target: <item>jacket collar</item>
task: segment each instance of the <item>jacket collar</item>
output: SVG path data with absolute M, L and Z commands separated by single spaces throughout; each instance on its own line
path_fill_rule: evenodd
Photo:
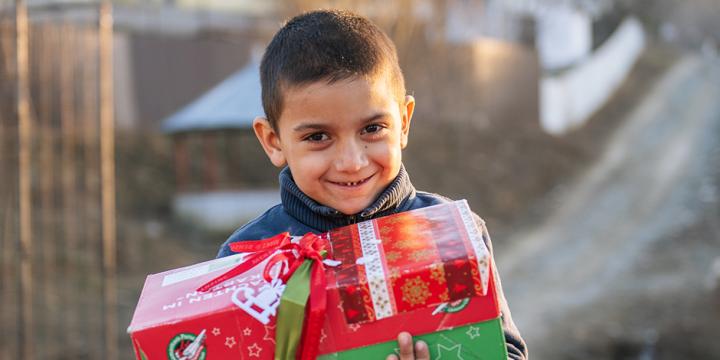
M 399 173 L 393 181 L 378 197 L 372 204 L 358 214 L 352 215 L 346 215 L 330 207 L 321 204 L 312 199 L 300 190 L 293 178 L 289 168 L 285 167 L 280 173 L 279 177 L 281 192 L 281 199 L 283 207 L 289 214 L 308 226 L 323 232 L 342 226 L 402 211 L 408 200 L 415 196 L 416 192 L 403 165 L 402 164 Z

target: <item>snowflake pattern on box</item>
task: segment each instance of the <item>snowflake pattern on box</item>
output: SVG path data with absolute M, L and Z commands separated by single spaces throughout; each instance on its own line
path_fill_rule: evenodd
M 422 305 L 426 304 L 427 299 L 430 295 L 428 285 L 418 277 L 407 280 L 401 287 L 402 295 L 402 300 L 413 306 Z

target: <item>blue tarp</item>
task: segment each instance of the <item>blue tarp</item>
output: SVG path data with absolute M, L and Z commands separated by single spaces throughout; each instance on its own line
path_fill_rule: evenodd
M 261 91 L 259 75 L 259 64 L 251 61 L 248 65 L 226 79 L 204 94 L 180 110 L 163 121 L 162 130 L 168 133 L 195 131 L 229 129 L 246 129 L 251 128 L 253 119 L 257 116 L 264 114 L 261 101 Z

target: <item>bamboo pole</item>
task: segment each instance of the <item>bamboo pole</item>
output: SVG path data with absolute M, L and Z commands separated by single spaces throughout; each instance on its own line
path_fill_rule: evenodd
M 0 178 L 0 225 L 0 267 L 0 300 L 4 305 L 0 310 L 0 358 L 6 359 L 11 357 L 9 346 L 11 344 L 8 324 L 12 323 L 9 318 L 10 314 L 10 300 L 7 295 L 11 293 L 9 285 L 12 281 L 11 266 L 12 256 L 11 258 L 12 250 L 10 246 L 11 213 L 14 213 L 10 195 L 13 191 L 9 189 L 8 181 L 13 175 L 9 168 L 11 156 L 9 141 L 5 141 L 6 133 L 4 114 L 6 110 L 3 102 L 4 98 L 0 96 L 0 173 L 4 174 Z M 0 59 L 6 56 L 3 52 L 3 30 L 1 22 L 0 24 Z M 5 92 L 2 85 L 6 80 L 2 68 L 0 68 L 0 95 Z
M 15 43 L 14 34 L 15 31 L 13 22 L 7 21 L 0 21 L 0 36 L 3 36 L 0 40 L 0 50 L 2 55 L 4 68 L 0 70 L 3 73 L 7 76 L 7 80 L 9 80 L 10 76 L 13 72 L 13 65 L 14 61 L 12 59 L 15 57 L 10 55 L 10 50 L 14 47 Z
M 81 103 L 79 118 L 82 123 L 83 151 L 84 187 L 82 193 L 82 201 L 84 225 L 82 229 L 84 234 L 77 250 L 82 265 L 92 269 L 95 258 L 90 255 L 95 244 L 99 242 L 101 236 L 99 227 L 100 217 L 100 177 L 99 140 L 97 105 L 97 75 L 98 47 L 96 43 L 99 39 L 94 35 L 95 27 L 82 27 L 80 31 L 80 47 L 76 53 L 83 61 L 80 75 Z M 86 316 L 81 320 L 88 321 Z M 85 329 L 89 329 L 86 323 Z
M 0 70 L 0 127 L 4 141 L 0 152 L 2 175 L 0 179 L 3 209 L 0 247 L 2 262 L 2 272 L 0 288 L 0 300 L 3 306 L 0 310 L 0 357 L 4 359 L 19 358 L 17 324 L 17 293 L 16 289 L 17 273 L 17 250 L 16 246 L 17 216 L 17 150 L 17 137 L 12 135 L 15 119 L 14 115 L 15 109 L 14 61 L 15 55 L 12 50 L 15 46 L 15 27 L 12 21 L 0 21 L 0 59 L 3 59 L 3 66 Z
M 5 198 L 8 191 L 8 186 L 7 181 L 9 177 L 9 172 L 7 166 L 9 158 L 9 147 L 6 140 L 6 128 L 4 116 L 7 111 L 4 103 L 7 99 L 3 96 L 5 91 L 4 87 L 9 82 L 5 71 L 4 67 L 0 67 L 0 174 L 4 174 L 0 178 L 0 223 L 4 223 L 5 217 L 8 212 L 8 207 L 6 207 Z M 5 30 L 2 18 L 0 18 L 0 61 L 0 65 L 4 64 L 4 60 L 8 58 L 4 50 L 4 44 Z M 3 284 L 6 262 L 0 263 L 0 291 L 3 290 Z M 5 238 L 5 232 L 0 232 L 0 248 L 0 252 L 5 251 L 3 246 Z M 0 351 L 5 350 L 2 346 L 3 342 L 2 337 L 3 333 L 0 333 Z M 1 317 L 5 312 L 0 312 Z M 0 326 L 0 332 L 4 328 Z
M 43 127 L 43 139 L 41 145 L 41 188 L 42 195 L 41 202 L 43 210 L 42 242 L 43 254 L 43 296 L 43 314 L 37 314 L 45 319 L 44 332 L 45 353 L 37 357 L 49 358 L 52 350 L 61 347 L 58 341 L 58 329 L 62 328 L 58 321 L 59 308 L 56 284 L 62 279 L 57 276 L 57 247 L 58 213 L 55 199 L 57 176 L 55 168 L 55 150 L 57 139 L 55 125 L 55 113 L 56 103 L 54 95 L 57 89 L 58 60 L 49 62 L 44 59 L 49 59 L 60 51 L 58 44 L 59 36 L 56 25 L 48 24 L 41 27 L 42 41 L 39 45 L 39 52 L 36 61 L 39 65 L 40 81 L 39 91 L 40 103 L 39 112 Z
M 3 201 L 6 211 L 2 220 L 2 234 L 3 239 L 0 243 L 2 251 L 3 266 L 2 287 L 1 285 L 3 306 L 2 309 L 2 331 L 0 338 L 0 347 L 2 359 L 6 359 L 19 358 L 19 347 L 17 347 L 19 338 L 14 325 L 18 324 L 17 317 L 16 307 L 19 303 L 15 303 L 17 296 L 14 286 L 16 283 L 16 260 L 14 259 L 16 252 L 12 239 L 16 238 L 12 232 L 16 227 L 15 207 L 18 199 L 14 195 L 15 191 L 11 191 Z M 10 172 L 4 172 L 5 175 Z
M 81 240 L 78 245 L 73 256 L 76 261 L 75 266 L 84 269 L 90 277 L 100 276 L 100 272 L 93 271 L 100 268 L 101 260 L 96 255 L 99 251 L 101 239 L 100 223 L 101 219 L 100 209 L 101 197 L 99 189 L 100 185 L 100 172 L 98 119 L 97 104 L 98 60 L 97 29 L 93 26 L 84 26 L 79 29 L 79 48 L 75 53 L 82 61 L 78 84 L 80 88 L 80 104 L 79 119 L 82 123 L 83 165 L 83 172 L 84 186 L 81 192 L 81 215 L 83 222 Z M 97 304 L 94 297 L 87 297 L 77 302 L 82 305 L 77 314 L 79 330 L 82 339 L 89 339 L 98 334 L 100 327 L 89 314 L 100 310 L 95 308 Z M 81 345 L 89 358 L 97 358 L 101 343 L 83 341 Z M 93 293 L 93 287 L 94 281 L 80 281 L 78 291 L 85 293 Z
M 19 153 L 19 180 L 20 235 L 21 289 L 20 295 L 21 313 L 21 354 L 20 358 L 30 360 L 34 358 L 32 345 L 34 340 L 33 327 L 32 250 L 33 246 L 32 229 L 32 197 L 31 188 L 32 124 L 29 94 L 28 53 L 28 22 L 26 5 L 23 0 L 16 0 L 16 32 L 17 92 Z
M 5 118 L 6 113 L 10 113 L 5 102 L 9 100 L 5 95 L 6 87 L 9 82 L 9 70 L 6 65 L 7 61 L 10 57 L 7 53 L 6 48 L 6 35 L 7 31 L 6 24 L 0 16 L 0 111 L 0 173 L 5 175 L 0 177 L 0 207 L 0 219 L 3 219 L 9 209 L 5 207 L 5 197 L 9 190 L 8 188 L 9 172 L 8 165 L 10 158 L 10 150 L 8 138 L 7 138 L 9 131 L 6 127 Z M 4 267 L 0 267 L 0 282 L 2 280 L 3 271 Z M 2 251 L 2 240 L 5 238 L 0 238 L 0 251 Z M 0 283 L 0 290 L 2 285 L 4 283 Z M 2 339 L 0 339 L 0 344 L 2 344 Z
M 52 137 L 50 80 L 51 76 L 49 65 L 44 59 L 48 59 L 47 45 L 48 25 L 36 25 L 29 28 L 33 34 L 32 48 L 30 60 L 35 78 L 30 82 L 36 85 L 34 95 L 37 96 L 36 121 L 38 128 L 36 132 L 39 142 L 39 166 L 35 167 L 39 175 L 40 191 L 40 203 L 35 222 L 38 226 L 36 244 L 34 255 L 38 265 L 35 269 L 35 288 L 40 294 L 36 295 L 38 305 L 35 317 L 43 324 L 36 327 L 35 336 L 43 346 L 37 347 L 35 355 L 39 358 L 44 359 L 48 358 L 49 343 L 50 339 L 52 313 L 48 311 L 51 300 L 48 289 L 51 283 L 48 278 L 52 272 L 51 263 L 49 259 L 53 243 L 52 238 L 52 184 L 53 179 L 51 162 L 53 137 Z
M 36 62 L 38 66 L 39 77 L 38 98 L 39 96 L 38 121 L 41 125 L 40 157 L 41 163 L 40 170 L 41 194 L 41 203 L 43 223 L 42 232 L 43 249 L 44 253 L 43 262 L 44 267 L 43 276 L 47 277 L 51 272 L 52 266 L 51 262 L 54 238 L 52 218 L 53 214 L 53 187 L 54 181 L 53 152 L 54 146 L 52 96 L 54 88 L 51 63 L 43 60 L 49 58 L 52 53 L 48 47 L 52 42 L 48 41 L 51 33 L 47 24 L 38 29 L 39 36 L 37 49 L 38 54 Z
M 60 259 L 61 265 L 61 276 L 65 279 L 66 285 L 62 287 L 62 291 L 60 295 L 60 307 L 65 309 L 60 315 L 60 322 L 70 331 L 63 331 L 60 335 L 63 343 L 67 345 L 72 344 L 73 316 L 73 304 L 68 300 L 76 285 L 70 281 L 72 274 L 72 269 L 69 260 L 77 242 L 78 232 L 78 209 L 76 185 L 77 181 L 75 157 L 76 143 L 76 106 L 74 101 L 76 64 L 74 53 L 76 45 L 75 39 L 76 33 L 73 28 L 66 24 L 61 27 L 62 36 L 60 66 L 60 115 L 62 138 L 61 144 L 62 182 L 62 196 L 63 232 Z
M 114 133 L 113 63 L 112 59 L 113 39 L 113 24 L 111 2 L 103 1 L 101 5 L 99 26 L 100 38 L 100 83 L 101 99 L 100 104 L 101 152 L 102 200 L 103 273 L 104 329 L 105 359 L 114 360 L 118 359 L 117 337 L 116 253 L 115 176 Z

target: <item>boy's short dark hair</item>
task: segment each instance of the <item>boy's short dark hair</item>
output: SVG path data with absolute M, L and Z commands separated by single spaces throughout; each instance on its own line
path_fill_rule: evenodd
M 399 66 L 397 54 L 394 44 L 387 35 L 368 19 L 350 12 L 341 10 L 322 10 L 305 13 L 292 18 L 277 32 L 268 46 L 262 60 L 260 68 L 263 107 L 267 118 L 272 127 L 277 131 L 277 122 L 282 112 L 283 102 L 283 91 L 294 86 L 300 86 L 323 80 L 330 84 L 356 76 L 375 76 L 379 74 L 388 76 L 400 103 L 406 93 L 403 76 Z

